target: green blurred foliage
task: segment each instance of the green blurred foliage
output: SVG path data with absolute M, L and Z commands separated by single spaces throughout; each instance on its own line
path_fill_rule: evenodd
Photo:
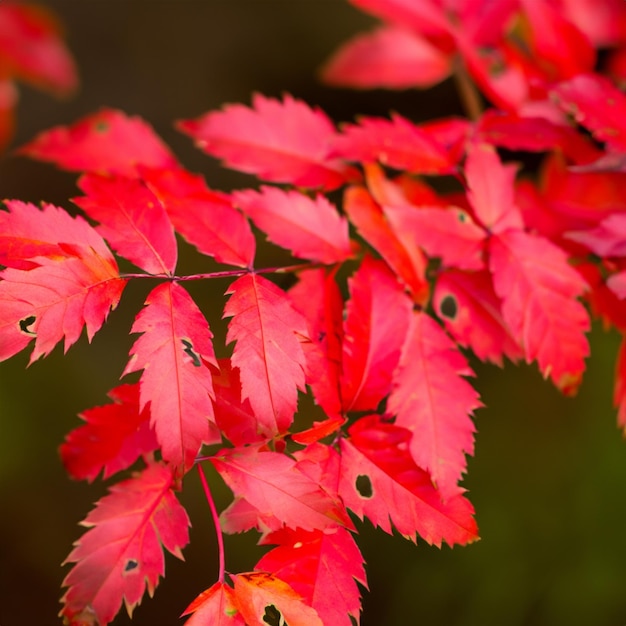
M 530 367 L 507 365 L 503 370 L 476 363 L 476 385 L 487 408 L 477 412 L 477 445 L 465 485 L 477 511 L 482 540 L 470 547 L 440 550 L 374 531 L 369 524 L 358 524 L 371 590 L 364 598 L 363 626 L 418 624 L 422 626 L 623 626 L 626 622 L 626 535 L 626 447 L 616 427 L 611 398 L 617 336 L 594 329 L 588 375 L 576 399 L 563 398 Z M 364 93 L 325 88 L 316 81 L 315 70 L 339 43 L 373 22 L 341 0 L 137 0 L 99 1 L 51 0 L 47 3 L 63 20 L 83 78 L 81 92 L 70 102 L 54 102 L 44 95 L 25 89 L 20 102 L 16 146 L 52 125 L 68 123 L 106 104 L 148 119 L 190 169 L 205 173 L 212 187 L 224 189 L 250 184 L 250 179 L 222 169 L 191 146 L 190 141 L 173 130 L 172 122 L 235 101 L 248 103 L 254 90 L 275 97 L 286 91 L 326 110 L 336 121 L 349 121 L 359 114 L 385 114 L 393 109 L 416 120 L 461 112 L 452 85 L 446 84 L 428 92 Z M 150 286 L 130 285 L 120 306 L 90 346 L 84 338 L 64 356 L 58 347 L 50 357 L 27 368 L 27 354 L 0 366 L 0 625 L 57 625 L 59 587 L 66 570 L 59 566 L 82 531 L 77 525 L 107 486 L 74 483 L 65 476 L 56 451 L 65 434 L 78 424 L 77 412 L 106 401 L 106 392 L 118 383 L 132 340 L 127 331 Z M 186 480 L 182 500 L 194 523 L 185 563 L 168 558 L 167 573 L 153 600 L 146 599 L 135 613 L 134 626 L 162 626 L 179 623 L 176 617 L 199 592 L 213 583 L 217 574 L 216 546 L 209 511 L 194 472 Z M 46 200 L 72 209 L 68 199 L 77 194 L 73 176 L 6 154 L 0 163 L 0 195 L 36 202 Z M 226 537 L 227 568 L 232 572 L 250 570 L 261 555 L 254 535 Z M 224 324 L 219 318 L 226 282 L 192 285 L 191 289 L 218 335 Z M 186 248 L 180 263 L 183 271 L 208 271 L 206 263 Z M 220 509 L 228 504 L 230 495 L 214 473 L 209 473 Z M 131 624 L 123 612 L 114 623 L 119 626 Z

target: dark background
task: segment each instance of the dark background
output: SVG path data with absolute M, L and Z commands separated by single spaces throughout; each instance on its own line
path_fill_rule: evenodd
M 477 447 L 465 484 L 476 508 L 482 541 L 466 548 L 438 549 L 392 537 L 361 523 L 360 545 L 366 560 L 371 592 L 365 595 L 362 625 L 479 626 L 625 626 L 626 620 L 626 445 L 616 427 L 611 400 L 617 337 L 595 328 L 588 374 L 577 398 L 563 399 L 532 367 L 507 365 L 503 370 L 478 364 L 476 384 L 487 407 L 477 413 Z M 143 116 L 157 129 L 188 168 L 205 173 L 212 188 L 225 189 L 250 184 L 250 179 L 223 169 L 191 146 L 191 140 L 173 130 L 173 120 L 194 117 L 228 102 L 249 103 L 253 91 L 277 97 L 286 91 L 326 110 L 336 121 L 350 121 L 358 114 L 385 114 L 393 109 L 417 120 L 460 111 L 454 90 L 448 83 L 428 92 L 370 93 L 325 88 L 316 78 L 316 70 L 341 41 L 374 23 L 342 0 L 169 0 L 55 0 L 47 3 L 65 24 L 81 75 L 81 89 L 73 99 L 61 103 L 28 88 L 21 89 L 15 147 L 52 125 L 69 123 L 105 105 Z M 133 339 L 127 335 L 134 315 L 145 298 L 147 287 L 130 285 L 118 310 L 89 346 L 84 338 L 63 357 L 61 349 L 26 370 L 27 353 L 0 365 L 0 626 L 58 625 L 60 584 L 67 570 L 59 566 L 82 531 L 77 525 L 107 486 L 73 483 L 64 473 L 56 451 L 66 433 L 78 424 L 77 412 L 106 401 L 106 392 L 117 384 Z M 181 624 L 177 617 L 199 592 L 213 583 L 217 575 L 216 545 L 208 508 L 200 492 L 196 474 L 188 476 L 182 498 L 193 523 L 185 564 L 168 557 L 166 575 L 153 600 L 146 599 L 135 613 L 135 626 Z M 77 195 L 73 177 L 48 166 L 7 155 L 0 162 L 0 197 L 52 202 L 71 209 L 68 198 Z M 227 568 L 233 572 L 250 570 L 261 554 L 253 536 L 227 538 Z M 225 286 L 194 285 L 193 293 L 220 332 L 213 301 Z M 220 510 L 229 503 L 229 495 L 212 474 Z M 130 623 L 123 612 L 114 623 L 119 626 Z M 186 251 L 185 264 L 198 259 Z

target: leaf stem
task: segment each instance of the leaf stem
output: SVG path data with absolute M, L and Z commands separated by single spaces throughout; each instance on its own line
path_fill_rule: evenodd
M 469 75 L 466 68 L 458 55 L 453 64 L 454 71 L 453 72 L 454 79 L 465 111 L 470 120 L 475 121 L 479 119 L 483 112 L 484 107 L 478 90 Z
M 204 472 L 200 463 L 197 463 L 196 467 L 197 467 L 208 504 L 211 511 L 217 538 L 219 558 L 219 577 L 218 582 L 223 583 L 225 576 L 225 554 L 223 536 L 216 507 Z

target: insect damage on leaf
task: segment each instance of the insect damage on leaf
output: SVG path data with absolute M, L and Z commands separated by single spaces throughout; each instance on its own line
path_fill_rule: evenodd
M 36 336 L 36 333 L 29 328 L 34 324 L 36 320 L 35 316 L 31 315 L 19 321 L 19 325 L 20 331 L 30 336 Z
M 458 311 L 457 302 L 455 298 L 450 295 L 446 295 L 442 300 L 440 304 L 440 311 L 441 315 L 451 320 L 454 320 L 456 316 Z
M 201 367 L 202 364 L 199 355 L 195 352 L 193 348 L 193 344 L 188 340 L 182 339 L 182 343 L 184 346 L 184 352 L 191 358 L 192 362 L 195 367 Z
M 265 613 L 262 620 L 270 626 L 288 626 L 279 610 L 273 605 L 269 605 L 265 607 Z
M 355 482 L 355 487 L 359 494 L 364 498 L 371 498 L 373 495 L 373 487 L 370 478 L 366 475 L 358 475 Z

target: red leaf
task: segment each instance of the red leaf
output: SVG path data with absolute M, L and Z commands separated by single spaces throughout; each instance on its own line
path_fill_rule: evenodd
M 285 528 L 264 537 L 261 544 L 280 544 L 258 561 L 255 569 L 269 572 L 289 584 L 295 591 L 301 595 L 305 602 L 316 610 L 323 623 L 334 626 L 352 626 L 351 615 L 358 623 L 360 612 L 360 594 L 356 580 L 366 587 L 366 577 L 363 565 L 363 558 L 351 533 L 341 527 L 323 532 L 318 530 L 313 532 L 297 531 Z
M 104 626 L 112 621 L 123 600 L 129 613 L 139 604 L 146 588 L 151 596 L 164 572 L 163 547 L 182 560 L 181 550 L 188 542 L 189 520 L 185 511 L 176 498 L 172 489 L 173 480 L 171 467 L 155 464 L 148 467 L 141 473 L 110 488 L 110 493 L 101 499 L 82 524 L 90 528 L 75 545 L 66 562 L 76 563 L 62 584 L 69 588 L 63 598 L 64 607 L 61 612 L 69 626 L 78 626 L 85 623 L 95 623 Z
M 584 231 L 577 231 L 566 233 L 565 236 L 567 239 L 581 243 L 597 255 L 604 258 L 609 257 L 621 257 L 626 256 L 626 216 L 622 213 L 617 213 L 607 217 L 603 220 L 594 228 Z
M 189 294 L 178 283 L 168 282 L 158 286 L 147 296 L 145 308 L 139 312 L 131 329 L 131 333 L 143 333 L 130 350 L 131 357 L 122 375 L 144 369 L 140 381 L 140 404 L 142 409 L 150 402 L 151 424 L 155 431 L 165 460 L 188 469 L 192 466 L 202 443 L 215 443 L 222 440 L 213 422 L 214 416 L 211 400 L 214 394 L 211 373 L 207 364 L 217 366 L 211 342 L 212 335 L 206 320 Z
M 399 367 L 394 374 L 394 386 L 388 401 L 388 412 L 396 416 L 395 424 L 407 429 L 413 434 L 409 449 L 416 464 L 430 473 L 432 479 L 444 497 L 460 492 L 457 484 L 466 470 L 465 454 L 472 455 L 474 450 L 473 436 L 475 428 L 470 415 L 481 406 L 477 393 L 463 377 L 474 375 L 466 360 L 453 342 L 433 319 L 424 313 L 414 313 L 402 351 Z
M 106 239 L 116 252 L 147 272 L 153 274 L 172 274 L 176 266 L 177 248 L 173 229 L 163 206 L 159 200 L 141 180 L 121 177 L 110 177 L 88 174 L 79 179 L 79 188 L 88 195 L 72 200 L 91 218 L 101 224 L 96 229 L 102 237 Z
M 35 338 L 35 343 L 30 362 L 48 354 L 61 339 L 65 338 L 65 351 L 78 340 L 85 325 L 89 342 L 103 324 L 110 310 L 116 307 L 126 282 L 120 278 L 116 262 L 104 241 L 82 218 L 72 218 L 61 209 L 46 204 L 41 212 L 31 205 L 18 202 L 9 202 L 10 214 L 1 214 L 0 222 L 3 232 L 0 238 L 0 258 L 7 259 L 10 265 L 34 269 L 6 269 L 0 273 L 0 300 L 2 304 L 0 320 L 0 361 L 9 358 L 22 350 Z
M 113 109 L 104 109 L 88 116 L 68 127 L 59 126 L 40 134 L 32 141 L 21 148 L 18 152 L 32 158 L 52 162 L 60 168 L 75 171 L 85 171 L 102 172 L 132 177 L 136 174 L 138 165 L 153 167 L 176 167 L 176 161 L 169 150 L 148 124 L 140 118 L 127 116 L 123 112 Z
M 367 256 L 353 277 L 349 280 L 350 298 L 347 304 L 342 358 L 341 399 L 345 411 L 374 410 L 391 389 L 392 375 L 400 356 L 400 352 L 409 322 L 412 303 L 385 264 Z
M 400 281 L 407 286 L 416 302 L 423 303 L 427 300 L 429 288 L 425 275 L 427 261 L 421 249 L 404 241 L 391 227 L 380 205 L 376 203 L 366 189 L 359 187 L 350 187 L 346 192 L 344 202 L 344 208 L 350 220 L 356 227 L 360 235 L 380 254 L 397 276 Z
M 74 63 L 70 54 L 62 39 L 61 29 L 52 15 L 42 6 L 3 3 L 0 7 L 0 54 L 3 65 L 3 77 L 7 76 L 17 78 L 34 84 L 39 87 L 52 90 L 63 96 L 76 88 L 78 80 Z
M 238 609 L 235 591 L 230 587 L 222 582 L 218 582 L 200 594 L 186 609 L 182 616 L 194 614 L 185 622 L 185 626 L 246 626 L 245 622 Z
M 443 502 L 440 494 L 433 486 L 429 474 L 415 464 L 408 450 L 412 434 L 408 430 L 382 421 L 378 416 L 372 415 L 358 420 L 350 429 L 350 438 L 341 440 L 341 471 L 340 494 L 346 506 L 361 519 L 365 516 L 376 526 L 391 534 L 393 524 L 402 535 L 414 541 L 417 532 L 426 542 L 439 546 L 443 540 L 450 545 L 468 543 L 478 539 L 476 523 L 473 518 L 474 511 L 470 502 L 458 493 Z
M 230 359 L 218 359 L 219 373 L 213 371 L 213 387 L 215 395 L 214 401 L 215 421 L 221 432 L 236 446 L 260 442 L 266 439 L 257 429 L 257 419 L 248 399 L 241 399 L 241 383 L 238 369 L 232 367 Z
M 462 272 L 455 269 L 439 273 L 433 297 L 433 306 L 439 318 L 443 320 L 448 331 L 461 346 L 471 348 L 474 354 L 483 361 L 487 360 L 501 366 L 504 355 L 514 362 L 522 357 L 522 352 L 510 335 L 502 316 L 500 299 L 495 294 L 489 272 Z
M 161 200 L 172 223 L 177 231 L 203 254 L 211 256 L 221 263 L 242 267 L 251 267 L 254 258 L 256 243 L 247 219 L 233 207 L 230 197 L 226 194 L 210 190 L 202 176 L 194 175 L 182 169 L 156 169 L 140 168 L 141 176 L 154 194 Z
M 139 385 L 120 385 L 109 392 L 109 397 L 113 400 L 112 404 L 96 407 L 85 411 L 78 416 L 88 423 L 69 433 L 60 448 L 60 453 L 66 470 L 74 479 L 85 479 L 92 482 L 102 470 L 105 479 L 116 473 L 131 466 L 139 456 L 148 454 L 159 447 L 154 433 L 149 424 L 149 411 L 139 409 Z
M 457 207 L 451 206 L 444 208 L 421 206 L 383 206 L 382 210 L 395 234 L 404 244 L 405 248 L 421 247 L 429 257 L 440 257 L 444 267 L 456 267 L 462 269 L 480 269 L 484 268 L 483 251 L 486 234 L 482 227 L 476 224 L 467 212 Z
M 586 283 L 568 263 L 567 256 L 561 249 L 544 238 L 519 231 L 508 231 L 492 237 L 490 244 L 491 257 L 490 262 L 495 291 L 502 300 L 502 314 L 514 338 L 523 348 L 528 364 L 536 359 L 544 378 L 550 376 L 557 387 L 566 393 L 575 393 L 585 367 L 584 360 L 589 351 L 585 333 L 589 328 L 588 314 L 577 298 L 586 289 Z
M 291 528 L 301 528 L 305 530 L 323 529 L 339 525 L 353 526 L 336 492 L 331 494 L 316 480 L 300 470 L 297 462 L 285 454 L 261 450 L 257 447 L 250 446 L 231 450 L 222 450 L 210 459 L 235 496 L 235 501 L 243 499 L 258 511 L 259 527 L 265 526 L 271 530 L 277 530 L 284 524 Z M 228 525 L 225 530 L 239 532 L 240 528 Z M 223 515 L 228 518 L 228 508 Z
M 335 279 L 336 272 L 327 272 L 322 269 L 303 270 L 299 275 L 299 282 L 288 291 L 295 308 L 307 319 L 309 342 L 302 343 L 306 361 L 306 383 L 310 386 L 316 401 L 330 417 L 338 417 L 341 411 L 340 386 L 341 357 L 343 336 L 343 302 L 340 291 Z M 310 306 L 312 301 L 318 304 L 314 307 Z
M 252 108 L 238 104 L 228 105 L 221 111 L 210 112 L 196 120 L 187 120 L 180 123 L 179 128 L 191 136 L 206 153 L 222 160 L 227 167 L 254 174 L 265 181 L 287 183 L 302 187 L 333 189 L 344 183 L 348 174 L 353 175 L 339 160 L 329 158 L 329 151 L 336 134 L 331 121 L 323 112 L 287 95 L 282 102 L 255 93 Z
M 269 573 L 251 573 L 232 575 L 239 609 L 248 626 L 267 626 L 267 622 L 264 618 L 267 606 L 274 606 L 280 613 L 284 622 L 290 626 L 324 626 L 316 611 L 305 603 L 302 599 L 287 583 Z
M 465 167 L 468 189 L 468 199 L 478 218 L 489 231 L 495 233 L 500 233 L 510 228 L 519 229 L 523 228 L 523 223 L 520 211 L 515 205 L 514 192 L 514 184 L 516 167 L 502 164 L 494 148 L 485 144 L 475 144 L 469 150 Z
M 415 87 L 427 88 L 447 78 L 451 71 L 451 58 L 443 53 L 426 39 L 416 33 L 401 27 L 385 26 L 370 33 L 358 35 L 344 44 L 340 48 L 325 65 L 322 71 L 324 81 L 331 84 L 356 88 L 371 88 L 404 89 Z
M 352 255 L 347 221 L 339 215 L 335 207 L 322 195 L 318 195 L 313 199 L 297 191 L 284 191 L 278 188 L 262 186 L 260 192 L 249 190 L 233 193 L 234 204 L 242 209 L 245 214 L 253 220 L 257 227 L 266 233 L 270 241 L 291 251 L 295 256 L 329 264 L 344 261 Z
M 333 154 L 348 160 L 367 162 L 377 161 L 386 166 L 415 173 L 430 174 L 450 174 L 456 170 L 456 154 L 448 150 L 447 146 L 439 142 L 437 136 L 430 133 L 428 126 L 420 127 L 396 114 L 389 120 L 378 118 L 361 118 L 358 125 L 346 125 L 334 143 Z
M 297 403 L 297 389 L 304 389 L 304 372 L 305 358 L 298 336 L 307 338 L 306 322 L 293 308 L 286 293 L 268 280 L 258 275 L 248 274 L 233 282 L 226 293 L 232 294 L 224 310 L 224 317 L 231 317 L 227 335 L 227 343 L 236 341 L 231 361 L 233 366 L 239 368 L 243 399 L 248 399 L 258 419 L 258 432 L 269 438 L 286 431 L 292 422 Z

